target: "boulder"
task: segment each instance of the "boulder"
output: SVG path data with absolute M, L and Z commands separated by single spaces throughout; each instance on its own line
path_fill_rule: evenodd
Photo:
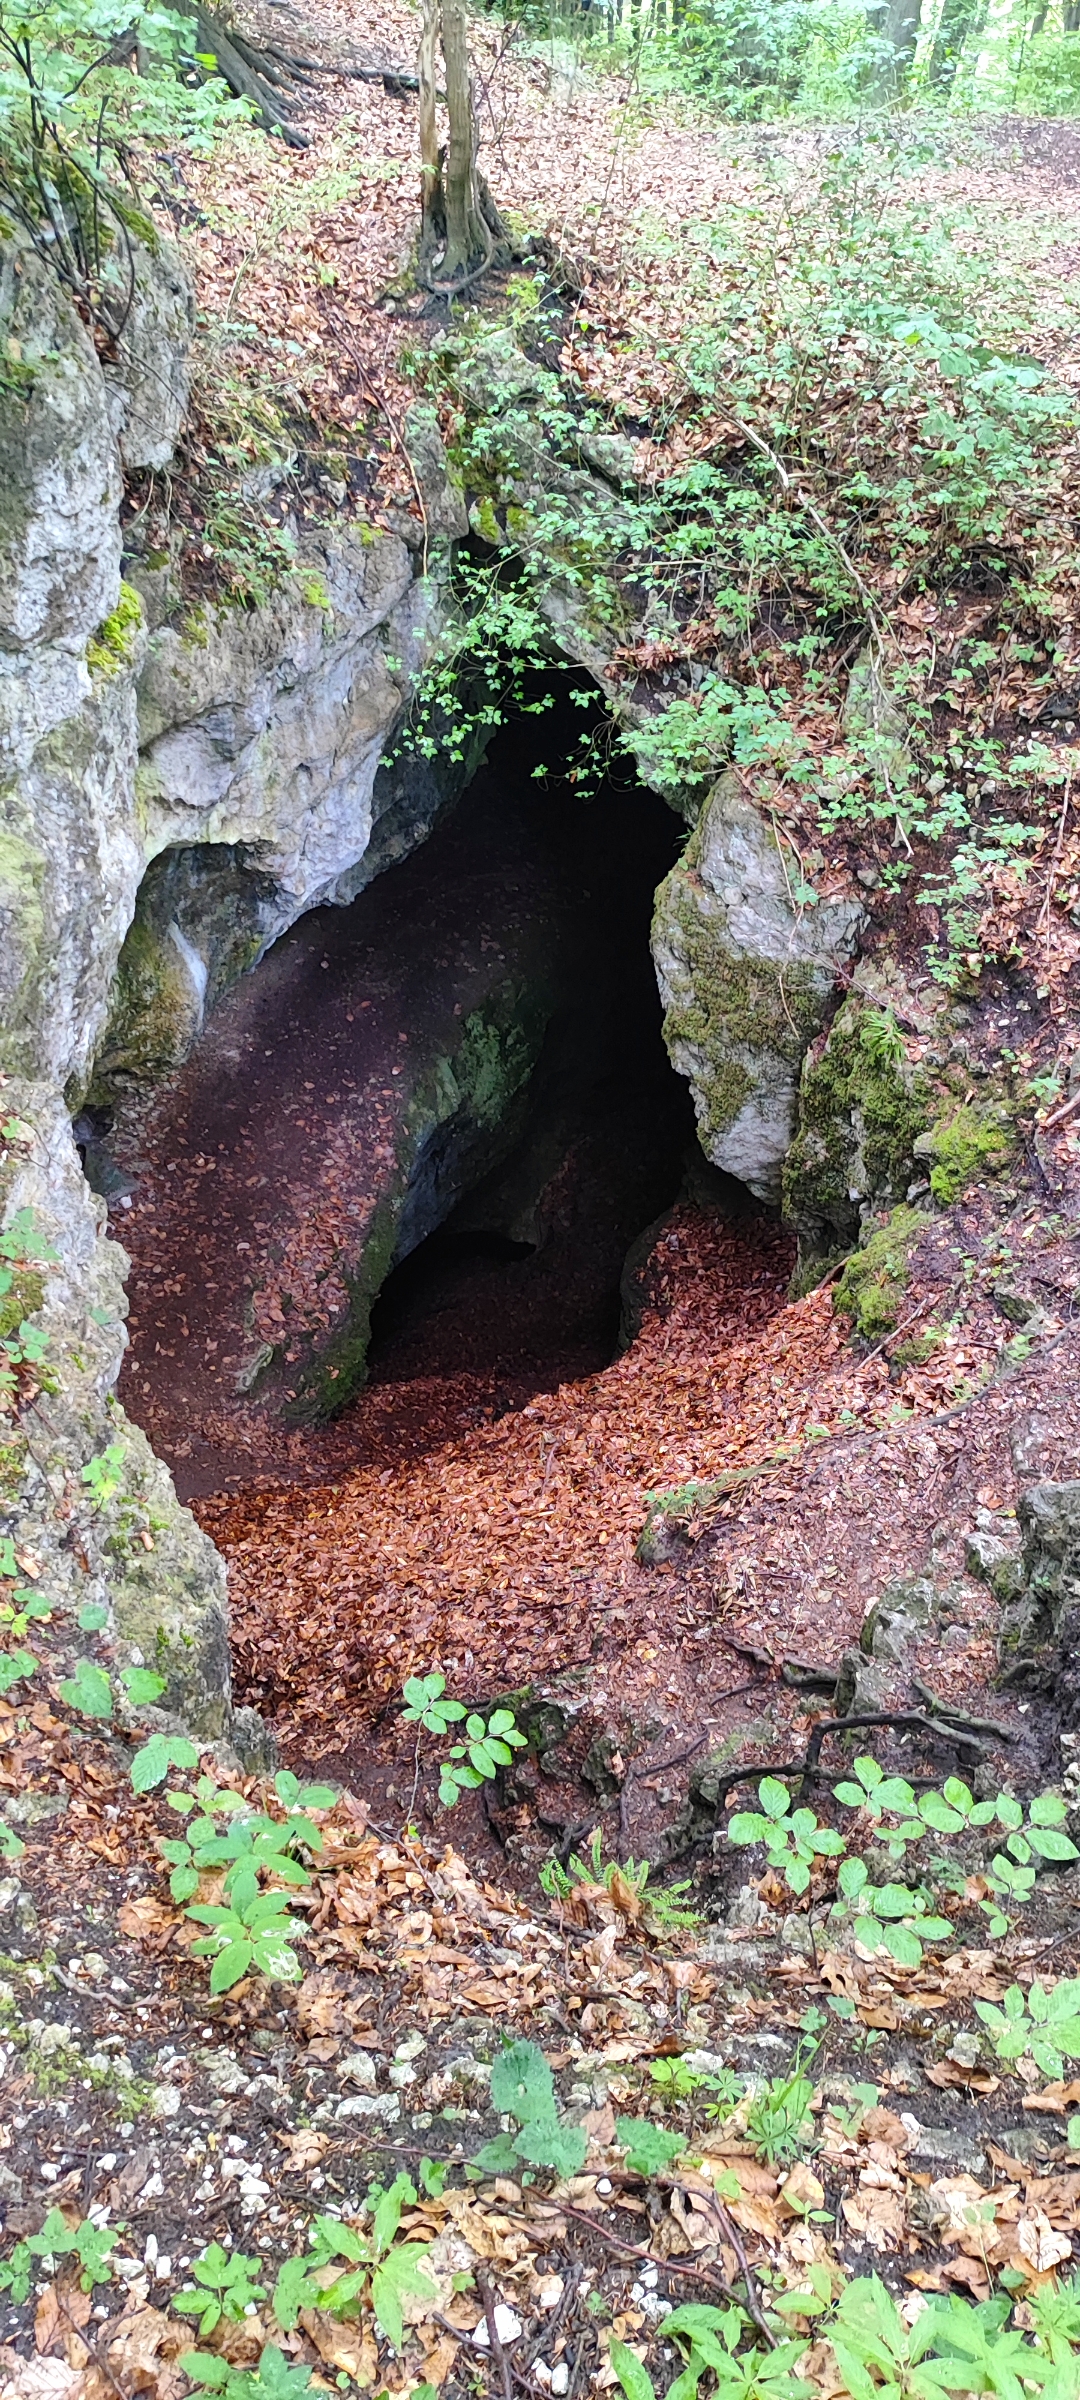
M 731 771 L 714 786 L 686 851 L 657 893 L 651 943 L 665 1014 L 664 1033 L 673 1064 L 691 1083 L 701 1144 L 709 1159 L 771 1205 L 780 1199 L 783 1167 L 795 1128 L 800 1071 L 807 1048 L 824 1021 L 839 971 L 852 954 L 866 915 L 860 904 L 847 900 L 822 901 L 816 909 L 796 909 L 776 838 Z

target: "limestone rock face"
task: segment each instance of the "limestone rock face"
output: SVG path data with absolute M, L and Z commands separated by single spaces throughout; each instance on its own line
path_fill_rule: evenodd
M 139 682 L 140 786 L 149 853 L 194 841 L 258 846 L 260 867 L 306 908 L 334 896 L 340 878 L 361 859 L 371 830 L 373 781 L 388 731 L 402 712 L 402 673 L 416 662 L 419 626 L 412 605 L 412 565 L 405 546 L 392 535 L 368 540 L 348 531 L 310 547 L 299 573 L 286 578 L 262 608 L 211 607 L 154 634 Z
M 58 1389 L 42 1392 L 11 1435 L 5 1435 L 2 1529 L 43 1561 L 44 1585 L 57 1615 L 74 1617 L 89 1602 L 107 1609 L 106 1653 L 154 1667 L 168 1679 L 161 1706 L 210 1741 L 233 1731 L 223 1562 L 188 1510 L 178 1504 L 168 1471 L 111 1395 L 126 1340 L 125 1252 L 105 1234 L 105 1206 L 91 1192 L 82 1174 L 66 1107 L 55 1087 L 5 1079 L 3 1109 L 18 1119 L 26 1135 L 9 1147 L 0 1195 L 4 1223 L 27 1208 L 57 1256 L 42 1272 L 43 1301 L 35 1316 L 48 1336 L 47 1364 Z M 121 1447 L 120 1488 L 113 1502 L 95 1510 L 81 1472 L 84 1464 L 112 1443 Z
M 866 913 L 854 901 L 822 901 L 817 908 L 796 911 L 776 839 L 731 773 L 714 786 L 684 857 L 658 890 L 652 937 L 653 954 L 665 1012 L 665 1038 L 675 1067 L 691 1081 L 701 1145 L 714 1165 L 744 1181 L 759 1198 L 773 1204 L 780 1198 L 781 1172 L 795 1127 L 799 1074 L 806 1049 L 823 1022 L 839 968 L 852 954 Z
M 121 535 L 119 518 L 120 468 L 100 366 L 89 336 L 52 275 L 28 245 L 10 239 L 0 244 L 0 345 L 13 361 L 0 385 L 0 656 L 46 642 L 80 654 L 93 630 L 115 605 L 119 586 Z
M 130 470 L 160 468 L 169 464 L 187 407 L 190 387 L 189 356 L 195 329 L 195 301 L 192 285 L 172 244 L 159 240 L 152 250 L 143 243 L 133 244 L 134 293 L 115 357 L 104 369 L 110 419 L 124 466 Z
M 79 1088 L 85 1080 L 106 1006 L 112 971 L 131 913 L 144 857 L 133 805 L 136 748 L 134 671 L 139 645 L 137 625 L 128 660 L 114 671 L 79 668 L 75 690 L 28 659 L 22 671 L 0 679 L 0 736 L 14 775 L 0 799 L 0 1069 Z M 41 705 L 55 691 L 59 712 L 53 721 Z

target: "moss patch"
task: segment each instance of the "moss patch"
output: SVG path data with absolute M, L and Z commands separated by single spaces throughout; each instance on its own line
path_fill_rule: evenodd
M 945 1205 L 954 1202 L 968 1185 L 1006 1166 L 1012 1149 L 1012 1137 L 1004 1111 L 977 1110 L 973 1107 L 963 1107 L 947 1120 L 937 1122 L 920 1148 L 931 1161 L 929 1184 L 934 1198 Z
M 191 978 L 176 946 L 151 923 L 136 914 L 122 945 L 111 994 L 108 1024 L 95 1063 L 91 1097 L 108 1099 L 112 1076 L 142 1084 L 156 1082 L 185 1057 L 201 1011 Z
M 139 594 L 131 585 L 122 582 L 117 606 L 98 628 L 87 647 L 86 662 L 91 676 L 101 680 L 114 677 L 131 658 L 143 621 L 142 603 Z
M 24 1320 L 31 1318 L 42 1308 L 44 1297 L 44 1280 L 40 1273 L 32 1269 L 26 1269 L 14 1274 L 9 1288 L 0 1295 L 0 1340 L 6 1339 L 16 1333 Z
M 876 1227 L 849 1261 L 836 1287 L 836 1310 L 852 1319 L 856 1333 L 869 1342 L 881 1340 L 896 1327 L 907 1284 L 911 1251 L 926 1228 L 927 1219 L 918 1209 L 902 1206 L 894 1209 L 884 1224 Z
M 808 1260 L 838 1254 L 858 1235 L 860 1204 L 880 1207 L 900 1200 L 912 1177 L 916 1144 L 929 1122 L 930 1092 L 924 1076 L 910 1070 L 892 1013 L 854 998 L 844 1003 L 819 1054 L 808 1058 L 801 1079 L 799 1128 L 783 1170 L 784 1215 L 796 1225 L 810 1284 L 815 1279 Z

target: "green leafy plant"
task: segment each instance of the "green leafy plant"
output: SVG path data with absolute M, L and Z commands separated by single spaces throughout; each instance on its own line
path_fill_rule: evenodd
M 587 1857 L 572 1852 L 565 1868 L 557 1858 L 549 1858 L 540 1866 L 538 1878 L 542 1891 L 559 1902 L 567 1899 L 576 1884 L 604 1888 L 618 1897 L 620 1884 L 642 1901 L 650 1918 L 661 1929 L 693 1928 L 701 1922 L 700 1913 L 687 1902 L 686 1895 L 693 1888 L 689 1879 L 666 1886 L 651 1884 L 652 1867 L 647 1860 L 604 1861 L 603 1856 L 603 1830 L 598 1825 L 592 1833 Z
M 679 2400 L 694 2400 L 706 2372 L 715 2379 L 715 2391 L 727 2400 L 808 2400 L 814 2387 L 795 2372 L 808 2344 L 804 2341 L 780 2341 L 771 2351 L 755 2347 L 740 2353 L 739 2346 L 749 2322 L 739 2306 L 722 2309 L 692 2302 L 674 2310 L 664 2321 L 664 2337 L 677 2343 L 685 2362 L 682 2371 L 667 2391 Z M 627 2345 L 613 2338 L 608 2353 L 626 2400 L 655 2400 L 655 2388 L 646 2368 Z
M 922 1963 L 924 1943 L 952 1939 L 954 1929 L 949 1919 L 933 1915 L 931 1896 L 924 1888 L 893 1882 L 877 1887 L 871 1882 L 865 1859 L 854 1857 L 843 1860 L 838 1877 L 839 1898 L 831 1913 L 835 1916 L 852 1916 L 854 1938 L 873 1954 L 883 1947 L 900 1966 L 916 1968 Z
M 103 1451 L 86 1463 L 80 1471 L 81 1479 L 88 1489 L 91 1505 L 94 1510 L 103 1509 L 121 1487 L 122 1477 L 121 1472 L 126 1446 L 119 1441 L 107 1445 Z
M 131 1782 L 136 1793 L 142 1794 L 159 1786 L 173 1768 L 186 1769 L 194 1768 L 198 1762 L 198 1750 L 187 1737 L 154 1733 L 136 1754 L 131 1765 Z
M 1010 1922 L 1002 1903 L 1022 1904 L 1031 1898 L 1036 1883 L 1036 1859 L 1065 1864 L 1079 1854 L 1065 1831 L 1066 1805 L 1057 1792 L 1038 1794 L 1029 1805 L 1026 1823 L 1023 1805 L 1011 1793 L 1000 1791 L 993 1797 L 978 1802 L 961 1778 L 949 1778 L 940 1790 L 929 1790 L 918 1797 L 902 1777 L 886 1777 L 873 1757 L 863 1756 L 854 1761 L 854 1780 L 837 1785 L 834 1796 L 846 1807 L 864 1809 L 872 1818 L 874 1837 L 896 1862 L 909 1846 L 930 1831 L 952 1838 L 996 1825 L 1006 1830 L 1006 1842 L 981 1868 L 992 1895 L 979 1901 L 995 1937 L 1006 1933 Z M 890 1824 L 883 1821 L 891 1813 L 899 1820 Z
M 306 2400 L 306 2396 L 317 2389 L 310 2368 L 303 2365 L 289 2365 L 277 2345 L 266 2344 L 256 2369 L 235 2368 L 219 2353 L 190 2351 L 181 2354 L 178 2364 L 196 2389 L 220 2395 L 222 2400 Z
M 626 2164 L 630 2171 L 648 2178 L 664 2171 L 687 2148 L 687 2136 L 673 2133 L 647 2119 L 634 2119 L 623 2116 L 616 2119 L 616 2135 L 627 2154 Z
M 423 1678 L 409 1678 L 403 1688 L 405 1722 L 416 1724 L 439 1736 L 464 1721 L 465 1740 L 454 1744 L 440 1764 L 439 1799 L 445 1807 L 454 1807 L 465 1789 L 473 1789 L 494 1778 L 500 1768 L 512 1762 L 513 1750 L 527 1746 L 526 1737 L 518 1730 L 512 1710 L 495 1709 L 487 1720 L 477 1713 L 467 1711 L 462 1703 L 445 1698 L 445 1678 L 435 1671 Z
M 550 2167 L 561 2179 L 579 2172 L 587 2153 L 587 2138 L 580 2128 L 564 2126 L 558 2117 L 551 2069 L 538 2046 L 524 2039 L 508 2045 L 493 2062 L 491 2080 L 491 2104 L 496 2111 L 514 2118 L 517 2131 L 503 2132 L 483 2145 L 470 2164 L 485 2174 L 520 2174 L 522 2168 Z
M 39 1268 L 58 1261 L 58 1253 L 40 1231 L 32 1208 L 17 1209 L 0 1235 L 0 1414 L 13 1411 L 22 1399 L 29 1399 L 41 1379 L 37 1372 L 48 1350 L 48 1337 L 43 1328 L 32 1323 L 33 1313 L 40 1308 L 45 1292 Z M 2 138 L 2 117 L 0 113 L 0 142 Z
M 185 1912 L 190 1918 L 211 1928 L 210 1932 L 192 1945 L 194 1955 L 211 1957 L 210 1988 L 212 1994 L 228 1990 L 254 1969 L 273 1981 L 298 1981 L 302 1973 L 292 1945 L 304 1930 L 301 1921 L 290 1916 L 285 1895 L 271 1889 L 230 1907 L 222 1904 L 192 1904 Z
M 9 1600 L 0 1600 L 0 1626 L 5 1640 L 21 1645 L 32 1622 L 49 1622 L 53 1610 L 46 1597 L 29 1589 L 16 1588 Z M 0 1651 L 0 1696 L 6 1694 L 18 1681 L 27 1679 L 35 1673 L 39 1662 L 35 1654 L 24 1647 L 19 1646 L 10 1651 Z M 0 1572 L 7 1572 L 6 1563 L 0 1559 Z M 16 1567 L 12 1546 L 11 1567 Z
M 400 2349 L 404 2336 L 402 2301 L 409 2294 L 433 2300 L 436 2288 L 426 2262 L 431 2245 L 411 2239 L 397 2240 L 404 2210 L 416 2204 L 418 2193 L 410 2177 L 402 2171 L 386 2190 L 374 2185 L 366 2196 L 370 2227 L 363 2230 L 322 2215 L 313 2220 L 308 2251 L 282 2264 L 274 2290 L 273 2311 L 278 2324 L 287 2332 L 295 2328 L 301 2308 L 315 2305 L 335 2316 L 356 2315 L 365 2296 L 369 2297 L 378 2323 L 395 2347 Z
M 1026 1999 L 1018 1984 L 1005 1991 L 1002 2009 L 987 2001 L 976 2001 L 977 2012 L 987 2028 L 997 2057 L 1006 2065 L 1028 2057 L 1051 2079 L 1060 2080 L 1064 2073 L 1064 2057 L 1080 2058 L 1080 1980 L 1064 1979 L 1049 1989 L 1033 1980 Z
M 60 1683 L 60 1692 L 67 1705 L 80 1713 L 94 1717 L 108 1718 L 112 1715 L 113 1701 L 110 1680 L 105 1672 L 86 1658 L 79 1658 L 73 1675 Z
M 58 2208 L 49 2211 L 39 2232 L 17 2242 L 9 2259 L 0 2263 L 0 2289 L 9 2293 L 14 2305 L 21 2306 L 28 2298 L 37 2262 L 44 2262 L 48 2273 L 53 2271 L 52 2261 L 75 2256 L 79 2263 L 79 2284 L 84 2293 L 111 2280 L 110 2255 L 120 2239 L 117 2231 L 97 2226 L 85 2219 L 70 2227 Z
M 839 1856 L 845 1849 L 844 1839 L 838 1832 L 820 1823 L 813 1810 L 802 1806 L 793 1809 L 789 1789 L 774 1777 L 765 1777 L 758 1786 L 759 1812 L 736 1812 L 727 1823 L 727 1837 L 737 1847 L 764 1842 L 771 1868 L 781 1873 L 791 1892 L 800 1896 L 808 1890 L 815 1865 L 820 1858 Z
M 192 2283 L 172 2295 L 171 2305 L 177 2312 L 198 2318 L 198 2334 L 204 2338 L 213 2332 L 222 2319 L 238 2322 L 267 2295 L 265 2286 L 257 2280 L 260 2261 L 237 2251 L 227 2251 L 214 2240 L 191 2264 Z
M 0 9 L 0 192 L 5 210 L 66 290 L 106 338 L 121 340 L 133 299 L 135 239 L 153 239 L 153 229 L 129 197 L 131 142 L 203 141 L 226 121 L 247 115 L 247 104 L 232 102 L 207 55 L 192 76 L 193 26 L 183 12 L 156 3 L 125 10 L 104 0 L 51 0 L 48 10 L 7 0 Z M 139 73 L 129 71 L 137 55 Z
M 771 2079 L 751 2103 L 746 2115 L 747 2134 L 769 2165 L 793 2162 L 805 2148 L 813 2133 L 813 2119 L 808 2115 L 814 2087 L 804 2071 L 802 2061 L 800 2057 L 788 2075 Z

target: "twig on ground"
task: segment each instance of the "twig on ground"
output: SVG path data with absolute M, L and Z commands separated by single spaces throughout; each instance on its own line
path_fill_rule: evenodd
M 513 2400 L 513 2378 L 509 2361 L 497 2328 L 493 2287 L 486 2272 L 478 2266 L 475 2275 L 476 2285 L 482 2300 L 493 2360 L 496 2364 L 501 2378 L 504 2400 Z
M 711 2268 L 700 2265 L 685 2265 L 678 2261 L 657 2256 L 646 2247 L 629 2242 L 612 2232 L 594 2216 L 554 2197 L 548 2204 L 555 2216 L 570 2217 L 588 2227 L 610 2246 L 624 2255 L 638 2258 L 645 2264 L 655 2266 L 663 2273 L 698 2281 L 720 2294 L 726 2302 L 738 2304 L 738 2295 L 724 2277 Z M 775 2347 L 775 2338 L 763 2323 L 760 2329 L 770 2348 Z M 541 2204 L 539 2194 L 535 2204 Z
M 738 2229 L 724 2204 L 717 2199 L 716 2207 L 727 2237 L 739 2263 L 745 2287 L 747 2312 L 769 2347 L 774 2346 L 774 2340 L 763 2314 L 759 2290 Z

